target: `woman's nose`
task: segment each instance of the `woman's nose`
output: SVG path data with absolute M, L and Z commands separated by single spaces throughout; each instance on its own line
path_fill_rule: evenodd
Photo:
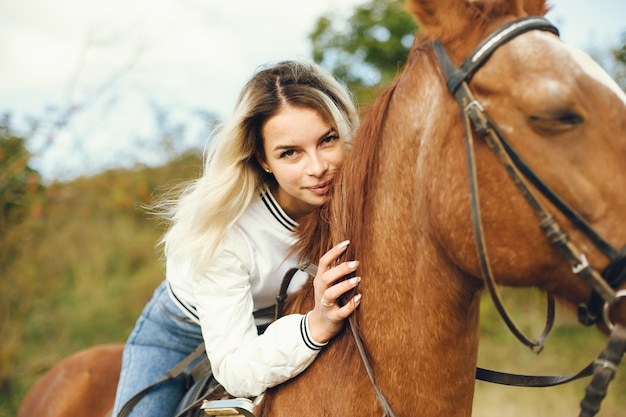
M 327 160 L 317 153 L 312 155 L 309 161 L 308 168 L 308 174 L 310 175 L 319 177 L 324 175 L 328 169 L 329 165 Z

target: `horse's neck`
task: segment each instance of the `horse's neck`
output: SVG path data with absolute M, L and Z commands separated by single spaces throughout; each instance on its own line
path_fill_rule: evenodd
M 393 230 L 393 223 L 387 223 L 388 227 L 374 226 L 376 245 L 368 255 L 362 283 L 363 299 L 359 318 L 363 336 L 375 364 L 377 378 L 399 415 L 412 415 L 419 409 L 421 415 L 464 415 L 462 410 L 471 410 L 478 343 L 479 283 L 474 279 L 464 276 L 428 238 L 427 233 L 404 240 L 413 243 L 400 248 L 393 241 L 400 231 Z M 407 401 L 406 392 L 411 392 L 411 400 Z M 403 233 L 412 233 L 409 229 Z
M 437 240 L 442 236 L 449 237 L 434 227 L 442 227 L 462 233 L 465 225 L 453 224 L 454 219 L 446 215 L 447 223 L 442 225 L 432 220 L 442 215 L 430 212 L 438 205 L 433 200 L 453 201 L 448 190 L 428 190 L 434 176 L 432 157 L 423 163 L 424 142 L 412 137 L 416 132 L 393 131 L 387 132 L 380 150 L 381 154 L 376 181 L 378 185 L 370 194 L 370 210 L 366 230 L 367 242 L 361 246 L 363 299 L 359 314 L 364 338 L 376 363 L 381 385 L 390 390 L 390 401 L 403 411 L 397 410 L 399 415 L 412 415 L 418 410 L 421 415 L 461 416 L 471 411 L 478 344 L 478 319 L 481 281 L 466 275 L 455 263 L 458 259 L 466 260 L 473 256 L 457 253 L 462 247 L 447 247 L 457 243 Z M 389 125 L 396 127 L 407 114 L 400 109 L 410 99 L 397 94 L 394 111 L 390 111 Z M 415 395 L 414 400 L 407 402 L 405 397 L 408 387 Z M 402 389 L 394 390 L 394 384 L 406 384 Z M 400 187 L 394 193 L 389 187 Z

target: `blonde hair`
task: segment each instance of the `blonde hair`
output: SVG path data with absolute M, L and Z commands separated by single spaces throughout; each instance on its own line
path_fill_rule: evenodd
M 358 119 L 351 97 L 332 75 L 314 63 L 306 61 L 285 61 L 260 68 L 245 85 L 239 97 L 231 120 L 217 130 L 206 152 L 204 170 L 202 176 L 186 184 L 178 200 L 165 200 L 157 204 L 164 218 L 172 224 L 161 240 L 166 257 L 186 257 L 191 260 L 193 270 L 200 270 L 216 253 L 229 228 L 236 222 L 261 188 L 271 186 L 275 181 L 273 176 L 264 172 L 254 154 L 263 152 L 263 139 L 261 133 L 264 123 L 286 105 L 307 107 L 318 111 L 322 118 L 334 128 L 345 143 L 349 145 L 353 131 L 357 128 Z

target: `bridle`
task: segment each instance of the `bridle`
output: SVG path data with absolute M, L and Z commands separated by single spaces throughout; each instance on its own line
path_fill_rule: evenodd
M 542 230 L 565 257 L 570 264 L 573 272 L 591 286 L 593 293 L 588 303 L 579 307 L 579 320 L 586 325 L 594 324 L 598 319 L 598 312 L 602 301 L 610 306 L 626 296 L 613 291 L 626 279 L 626 246 L 620 252 L 614 248 L 593 229 L 587 222 L 544 182 L 540 179 L 509 143 L 498 127 L 489 117 L 480 103 L 473 95 L 468 85 L 472 77 L 498 47 L 519 35 L 531 30 L 544 30 L 558 35 L 558 30 L 544 18 L 536 17 L 526 17 L 509 23 L 492 34 L 478 46 L 458 70 L 450 59 L 440 41 L 434 41 L 434 49 L 449 90 L 455 98 L 461 110 L 464 122 L 475 234 L 480 252 L 484 252 L 484 242 L 482 238 L 474 153 L 472 141 L 473 131 L 485 140 L 502 164 L 539 219 Z M 611 261 L 600 276 L 587 261 L 586 257 L 570 240 L 553 217 L 541 204 L 523 178 L 522 174 L 529 181 Z M 540 349 L 542 338 L 532 341 L 519 334 L 520 340 L 534 349 Z M 491 275 L 488 266 L 480 264 L 487 279 Z M 612 329 L 613 325 L 604 313 L 606 326 Z M 512 329 L 513 333 L 519 335 L 518 330 Z
M 433 44 L 435 53 L 448 88 L 458 103 L 462 116 L 465 134 L 470 187 L 473 226 L 481 271 L 495 306 L 509 329 L 520 341 L 535 351 L 540 353 L 544 342 L 552 327 L 554 319 L 554 297 L 548 294 L 548 315 L 543 333 L 535 340 L 526 337 L 515 324 L 505 309 L 495 283 L 487 254 L 481 220 L 473 140 L 474 133 L 485 140 L 538 218 L 541 229 L 551 242 L 562 254 L 569 263 L 573 273 L 591 287 L 592 295 L 586 305 L 579 306 L 579 321 L 588 326 L 596 322 L 602 305 L 602 317 L 611 334 L 607 348 L 595 362 L 573 377 L 556 377 L 559 384 L 588 374 L 594 369 L 594 378 L 581 405 L 582 415 L 591 416 L 597 412 L 602 397 L 598 398 L 593 391 L 603 384 L 604 393 L 626 348 L 626 326 L 613 324 L 608 316 L 611 307 L 626 298 L 626 290 L 616 290 L 626 279 L 626 246 L 619 251 L 614 248 L 604 239 L 572 208 L 542 180 L 534 172 L 515 150 L 475 97 L 468 85 L 476 71 L 485 63 L 496 49 L 521 34 L 531 30 L 548 31 L 558 36 L 558 29 L 543 17 L 525 17 L 511 22 L 497 30 L 479 44 L 459 68 L 454 65 L 440 41 L 435 40 Z M 569 238 L 554 218 L 542 204 L 528 185 L 527 181 L 531 183 L 577 228 L 610 260 L 609 264 L 601 274 L 590 265 L 585 256 Z M 610 370 L 608 379 L 604 370 Z

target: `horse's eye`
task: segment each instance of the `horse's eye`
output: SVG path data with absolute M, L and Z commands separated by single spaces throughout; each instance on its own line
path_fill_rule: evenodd
M 558 119 L 561 124 L 574 126 L 583 123 L 583 119 L 580 115 L 573 113 L 564 113 L 558 117 Z
M 570 111 L 563 111 L 551 114 L 535 115 L 529 116 L 529 122 L 532 128 L 542 134 L 556 134 L 568 131 L 576 127 L 584 122 L 584 119 L 577 113 Z

